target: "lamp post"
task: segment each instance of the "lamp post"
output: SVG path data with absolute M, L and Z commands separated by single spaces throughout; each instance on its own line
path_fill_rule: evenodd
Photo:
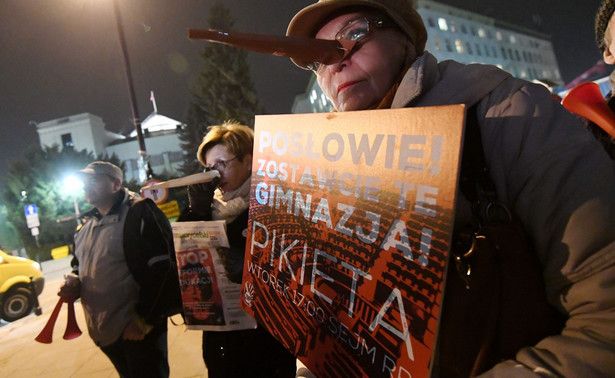
M 146 148 L 145 144 L 137 105 L 128 53 L 125 40 L 118 0 L 113 0 L 114 11 L 120 45 L 122 53 L 124 67 L 129 95 L 129 99 L 132 113 L 133 121 L 137 134 L 137 138 L 139 145 L 139 157 L 138 161 L 139 175 L 139 181 L 143 183 L 152 176 L 151 170 L 149 167 Z
M 75 214 L 75 218 L 78 226 L 81 224 L 79 219 L 80 213 L 78 204 L 77 199 L 77 194 L 82 190 L 83 186 L 83 182 L 73 175 L 65 177 L 64 182 L 64 189 L 65 193 L 72 196 Z

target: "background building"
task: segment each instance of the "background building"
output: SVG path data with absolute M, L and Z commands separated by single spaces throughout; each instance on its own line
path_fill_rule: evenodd
M 426 49 L 440 61 L 452 59 L 462 63 L 481 63 L 495 65 L 516 77 L 531 81 L 551 82 L 556 87 L 564 84 L 558 67 L 553 47 L 548 35 L 502 22 L 490 17 L 484 16 L 430 0 L 415 0 L 416 9 L 422 17 L 428 34 Z M 292 113 L 324 112 L 332 110 L 332 106 L 321 91 L 314 77 L 309 83 L 306 92 L 297 96 L 293 105 Z
M 125 163 L 125 180 L 129 181 L 133 179 L 138 180 L 139 176 L 138 166 L 139 148 L 136 132 L 135 130 L 128 136 L 112 133 L 106 130 L 104 122 L 100 117 L 87 113 L 83 113 L 63 118 L 37 123 L 37 129 L 41 147 L 57 145 L 63 148 L 71 148 L 79 151 L 84 149 L 92 152 L 97 156 L 103 154 L 111 155 L 116 154 L 120 160 Z M 142 121 L 142 128 L 149 161 L 154 175 L 165 177 L 176 177 L 182 174 L 177 170 L 183 161 L 184 152 L 181 147 L 178 132 L 185 124 L 154 112 Z

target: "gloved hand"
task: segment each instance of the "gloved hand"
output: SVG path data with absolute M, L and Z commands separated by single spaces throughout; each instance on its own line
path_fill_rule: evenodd
M 206 220 L 211 220 L 212 216 L 212 204 L 215 190 L 219 181 L 219 177 L 215 177 L 211 182 L 189 185 L 188 190 L 189 204 L 191 212 L 198 216 L 199 219 Z
M 62 285 L 59 290 L 58 295 L 63 298 L 67 301 L 73 302 L 80 297 L 80 281 L 78 276 L 72 273 L 64 275 L 65 281 Z

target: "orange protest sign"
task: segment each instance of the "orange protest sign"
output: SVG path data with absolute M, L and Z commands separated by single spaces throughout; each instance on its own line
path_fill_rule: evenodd
M 256 120 L 250 216 L 243 278 L 242 307 L 263 325 L 319 377 L 337 374 L 352 376 L 428 376 L 437 333 L 447 260 L 450 247 L 465 109 L 463 105 L 441 107 L 382 110 L 321 114 L 259 116 Z

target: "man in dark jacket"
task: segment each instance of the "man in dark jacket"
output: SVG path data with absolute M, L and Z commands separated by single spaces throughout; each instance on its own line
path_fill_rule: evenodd
M 122 188 L 123 171 L 118 167 L 107 162 L 95 161 L 81 171 L 86 199 L 94 208 L 86 214 L 87 220 L 75 235 L 74 273 L 79 277 L 75 284 L 65 284 L 60 291 L 61 296 L 81 297 L 88 329 L 91 338 L 109 358 L 122 377 L 169 377 L 169 368 L 167 354 L 167 323 L 166 316 L 170 298 L 179 298 L 176 268 L 170 258 L 173 254 L 172 232 L 168 220 L 151 200 L 138 200 L 135 195 Z

